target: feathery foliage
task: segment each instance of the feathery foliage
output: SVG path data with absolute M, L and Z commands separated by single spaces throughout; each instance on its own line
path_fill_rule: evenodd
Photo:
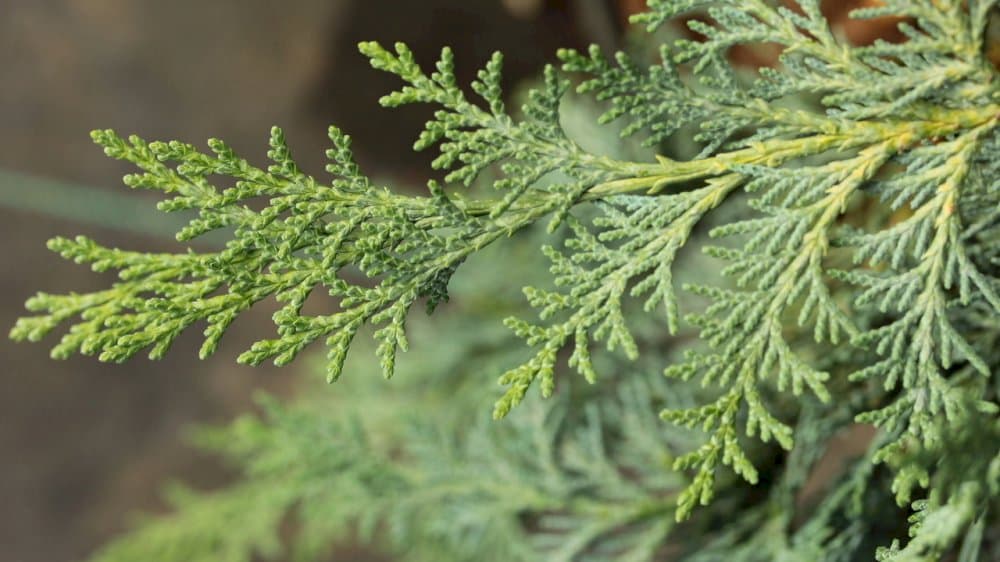
M 449 298 L 449 283 L 462 265 L 496 242 L 543 221 L 556 242 L 543 247 L 552 276 L 523 290 L 538 319 L 515 315 L 504 322 L 533 353 L 503 373 L 493 417 L 506 417 L 536 384 L 545 398 L 571 383 L 567 369 L 606 390 L 569 409 L 565 396 L 526 426 L 479 427 L 458 438 L 413 436 L 402 447 L 418 469 L 375 451 L 346 421 L 329 422 L 276 409 L 237 456 L 250 466 L 246 488 L 186 504 L 179 523 L 146 527 L 133 544 L 172 544 L 199 529 L 198 517 L 226 519 L 249 503 L 262 506 L 244 528 L 273 527 L 296 504 L 305 535 L 331 539 L 351 522 L 385 521 L 396 544 L 431 544 L 435 559 L 651 560 L 663 555 L 673 524 L 659 517 L 668 507 L 683 521 L 725 489 L 719 502 L 742 509 L 732 526 L 683 560 L 850 560 L 882 537 L 870 499 L 891 497 L 914 510 L 908 543 L 891 542 L 877 554 L 880 560 L 936 560 L 955 550 L 965 560 L 978 560 L 987 528 L 995 525 L 1000 472 L 997 242 L 1000 236 L 1000 93 L 996 70 L 984 54 L 994 0 L 893 0 L 853 12 L 854 18 L 898 17 L 905 42 L 850 46 L 829 27 L 818 0 L 801 0 L 793 6 L 762 0 L 648 0 L 648 11 L 634 19 L 653 31 L 683 16 L 700 37 L 662 46 L 658 62 L 564 49 L 518 113 L 508 111 L 500 87 L 502 56 L 492 56 L 467 94 L 456 82 L 451 50 L 427 73 L 405 46 L 360 45 L 374 68 L 397 75 L 406 85 L 380 100 L 388 108 L 417 102 L 438 107 L 413 147 L 440 151 L 432 166 L 444 174 L 423 196 L 404 195 L 373 185 L 352 160 L 349 136 L 332 127 L 328 185 L 298 169 L 279 129 L 272 130 L 268 168 L 256 168 L 213 139 L 207 153 L 180 142 L 160 143 L 98 130 L 93 137 L 109 156 L 137 165 L 126 185 L 165 192 L 161 210 L 196 209 L 198 216 L 177 235 L 182 242 L 219 229 L 233 234 L 225 249 L 211 253 L 152 254 L 105 248 L 87 239 L 53 239 L 51 249 L 97 270 L 118 270 L 120 281 L 105 292 L 34 296 L 11 337 L 36 341 L 66 323 L 72 324 L 52 356 L 81 353 L 121 362 L 144 350 L 161 358 L 177 335 L 197 323 L 207 323 L 201 356 L 213 353 L 228 326 L 247 308 L 273 297 L 283 304 L 274 317 L 278 337 L 255 343 L 240 362 L 287 364 L 318 338 L 326 341 L 328 380 L 338 379 L 358 332 L 371 325 L 381 372 L 390 377 L 408 343 L 406 323 L 419 300 L 431 311 Z M 832 436 L 855 420 L 879 428 L 873 447 L 826 492 L 829 504 L 797 527 L 793 497 Z M 588 152 L 563 126 L 560 107 L 572 98 L 570 76 L 582 76 L 576 91 L 606 104 L 600 123 L 622 122 L 621 133 L 663 153 L 644 162 Z M 697 403 L 651 402 L 650 388 L 626 375 L 645 369 L 649 359 L 660 359 L 671 392 L 698 386 Z M 704 274 L 675 288 L 676 262 L 692 245 L 720 264 L 721 280 Z M 726 60 L 732 47 L 767 43 L 782 49 L 775 66 L 743 71 Z M 241 532 L 222 540 L 232 561 L 273 550 L 273 535 Z M 752 483 L 770 482 L 772 498 L 754 507 L 721 467 Z M 669 352 L 656 351 L 656 338 L 635 338 L 648 313 L 660 314 Z M 707 440 L 685 451 L 664 444 L 679 426 L 705 431 Z M 302 304 L 318 289 L 339 303 L 329 314 L 305 315 Z M 671 156 L 670 145 L 679 137 L 695 139 L 702 151 L 690 160 Z M 486 184 L 499 192 L 495 198 L 467 195 L 463 186 Z M 333 437 L 321 447 L 304 436 L 322 427 Z M 646 416 L 654 407 L 669 424 L 654 426 Z M 682 319 L 697 329 L 695 338 L 679 333 Z M 702 231 L 724 245 L 706 245 Z M 441 504 L 425 516 L 423 502 Z M 765 532 L 749 537 L 763 519 Z

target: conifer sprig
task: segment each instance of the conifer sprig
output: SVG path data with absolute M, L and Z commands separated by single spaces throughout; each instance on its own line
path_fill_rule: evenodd
M 387 377 L 394 371 L 397 351 L 408 349 L 405 321 L 412 306 L 425 299 L 430 310 L 448 298 L 448 280 L 471 255 L 525 227 L 548 218 L 551 232 L 566 224 L 571 235 L 561 250 L 546 247 L 556 287 L 524 290 L 540 321 L 506 320 L 535 354 L 500 377 L 507 390 L 493 411 L 504 417 L 537 382 L 546 397 L 555 390 L 560 357 L 591 382 L 599 375 L 590 354 L 597 343 L 633 359 L 644 353 L 632 333 L 626 301 L 643 298 L 648 311 L 664 305 L 667 332 L 675 332 L 682 316 L 699 328 L 702 345 L 665 369 L 669 378 L 694 379 L 718 392 L 697 407 L 665 409 L 661 418 L 709 433 L 707 443 L 673 461 L 674 469 L 695 471 L 690 485 L 676 497 L 678 519 L 712 499 L 721 464 L 753 483 L 760 475 L 744 435 L 792 449 L 795 408 L 806 389 L 822 402 L 849 383 L 872 392 L 856 419 L 878 425 L 888 438 L 872 459 L 895 468 L 897 501 L 908 502 L 915 486 L 939 495 L 923 513 L 955 523 L 955 534 L 973 523 L 970 498 L 993 484 L 936 470 L 966 425 L 987 421 L 997 412 L 994 316 L 1000 312 L 998 184 L 1000 97 L 996 70 L 984 56 L 984 30 L 995 0 L 894 0 L 856 12 L 857 17 L 903 16 L 904 43 L 852 47 L 829 29 L 817 0 L 801 0 L 797 10 L 762 0 L 649 0 L 649 11 L 635 19 L 651 28 L 696 10 L 709 16 L 687 24 L 705 40 L 685 40 L 661 50 L 662 61 L 647 68 L 623 53 L 610 60 L 598 50 L 559 52 L 564 72 L 584 75 L 578 91 L 608 103 L 602 122 L 623 121 L 623 136 L 644 134 L 649 146 L 660 147 L 690 131 L 703 150 L 688 161 L 663 154 L 650 162 L 630 162 L 590 153 L 564 131 L 559 110 L 571 82 L 551 66 L 516 118 L 507 108 L 500 89 L 502 56 L 493 56 L 472 85 L 473 99 L 456 83 L 453 54 L 446 49 L 428 74 L 403 44 L 390 51 L 373 42 L 360 45 L 374 67 L 398 75 L 406 85 L 381 99 L 386 107 L 425 102 L 439 107 L 415 143 L 417 151 L 437 146 L 444 184 L 430 182 L 428 196 L 405 196 L 373 185 L 354 164 L 347 135 L 332 127 L 328 186 L 298 170 L 279 129 L 272 132 L 269 168 L 256 168 L 215 140 L 206 154 L 184 143 L 151 143 L 101 130 L 93 135 L 109 156 L 132 162 L 143 171 L 125 178 L 129 186 L 160 190 L 171 197 L 159 205 L 164 211 L 194 209 L 199 216 L 178 235 L 182 241 L 219 229 L 232 231 L 232 239 L 221 252 L 153 255 L 105 248 L 85 239 L 52 241 L 51 247 L 69 259 L 119 271 L 120 281 L 110 289 L 85 295 L 38 295 L 27 306 L 43 314 L 18 321 L 13 338 L 37 340 L 64 323 L 74 323 L 52 354 L 61 358 L 77 351 L 120 362 L 145 349 L 160 358 L 179 333 L 198 322 L 208 322 L 202 356 L 213 352 L 227 327 L 246 309 L 273 296 L 284 305 L 274 316 L 278 336 L 255 344 L 239 360 L 286 364 L 317 338 L 327 340 L 329 379 L 339 377 L 351 342 L 364 325 L 375 326 L 376 354 Z M 673 286 L 672 265 L 702 221 L 718 207 L 745 203 L 745 213 L 710 231 L 729 245 L 705 248 L 709 256 L 726 262 L 724 284 L 688 284 L 685 289 L 710 301 L 705 311 L 683 310 Z M 760 43 L 780 45 L 779 65 L 753 73 L 737 72 L 725 59 L 731 46 Z M 301 306 L 317 288 L 336 297 L 339 307 L 328 314 L 304 315 Z M 496 199 L 470 199 L 461 187 L 485 181 L 502 194 Z M 952 533 L 914 542 L 921 557 L 958 536 Z M 213 186 L 216 177 L 234 178 L 232 186 Z
M 674 524 L 669 516 L 683 476 L 662 471 L 655 460 L 672 454 L 672 445 L 663 433 L 625 430 L 653 429 L 658 424 L 650 397 L 650 384 L 635 380 L 586 408 L 586 413 L 570 411 L 565 399 L 529 406 L 525 415 L 505 427 L 485 421 L 456 435 L 447 427 L 396 412 L 394 422 L 405 429 L 401 442 L 380 443 L 361 419 L 357 408 L 344 407 L 351 415 L 280 406 L 273 398 L 263 402 L 263 418 L 245 417 L 225 428 L 204 432 L 198 437 L 201 444 L 245 468 L 244 481 L 222 492 L 207 495 L 176 488 L 169 497 L 179 512 L 171 517 L 146 522 L 133 534 L 104 548 L 94 560 L 112 562 L 151 558 L 161 562 L 220 561 L 244 562 L 290 550 L 297 558 L 314 559 L 328 550 L 330 545 L 358 534 L 364 541 L 382 537 L 380 551 L 404 554 L 411 560 L 530 562 L 542 559 L 563 562 L 578 560 L 649 562 L 655 559 Z M 280 522 L 294 513 L 301 523 L 287 541 L 279 537 Z M 402 454 L 406 463 L 390 462 Z
M 377 324 L 378 353 L 386 376 L 393 374 L 396 350 L 408 347 L 403 322 L 415 301 L 426 297 L 430 309 L 447 297 L 446 287 L 451 275 L 468 255 L 546 215 L 562 216 L 592 188 L 606 194 L 640 188 L 651 180 L 618 185 L 613 180 L 645 174 L 659 166 L 623 163 L 587 155 L 558 129 L 558 102 L 566 82 L 549 71 L 545 88 L 536 92 L 525 108 L 526 119 L 518 124 L 500 112 L 499 55 L 483 71 L 477 87 L 495 113 L 471 105 L 454 83 L 450 52 L 446 50 L 432 78 L 422 74 L 403 45 L 395 56 L 371 43 L 361 45 L 376 67 L 398 73 L 413 85 L 383 99 L 385 106 L 422 101 L 444 105 L 417 144 L 419 149 L 447 138 L 435 166 L 455 169 L 447 179 L 470 181 L 488 165 L 503 160 L 506 176 L 496 187 L 510 191 L 504 199 L 471 201 L 448 193 L 431 181 L 429 197 L 401 196 L 372 185 L 352 160 L 349 137 L 336 128 L 330 128 L 332 185 L 323 185 L 297 168 L 279 128 L 272 131 L 269 156 L 274 162 L 266 171 L 252 166 L 220 141 L 210 140 L 211 155 L 184 143 L 148 143 L 134 136 L 125 140 L 111 131 L 96 131 L 93 136 L 109 156 L 136 164 L 144 173 L 125 177 L 128 186 L 159 190 L 173 197 L 158 205 L 165 211 L 196 209 L 200 215 L 177 235 L 183 241 L 217 229 L 234 229 L 234 238 L 222 252 L 173 256 L 147 255 L 103 248 L 88 240 L 54 240 L 50 246 L 68 259 L 90 263 L 96 270 L 119 269 L 122 280 L 111 290 L 84 297 L 40 294 L 29 302 L 29 308 L 50 314 L 21 320 L 11 335 L 16 338 L 36 340 L 78 313 L 85 322 L 74 326 L 52 354 L 60 359 L 74 352 L 99 355 L 102 360 L 122 361 L 151 346 L 151 357 L 160 358 L 179 333 L 199 320 L 209 322 L 201 357 L 213 353 L 226 328 L 241 312 L 272 295 L 285 304 L 274 316 L 279 338 L 258 342 L 239 359 L 254 365 L 270 359 L 280 366 L 288 363 L 311 342 L 324 337 L 329 348 L 328 378 L 338 378 L 349 346 L 362 324 Z M 302 316 L 301 306 L 317 286 L 339 298 L 342 310 L 331 315 Z M 339 273 L 350 266 L 379 281 L 375 288 L 357 284 Z M 235 185 L 221 189 L 208 183 L 211 176 L 234 177 Z M 538 186 L 538 180 L 558 168 L 566 180 Z M 253 212 L 247 203 L 263 198 L 269 206 Z

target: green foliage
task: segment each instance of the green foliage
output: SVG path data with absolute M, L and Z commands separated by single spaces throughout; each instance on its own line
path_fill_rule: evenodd
M 272 556 L 279 551 L 278 528 L 289 513 L 295 513 L 296 531 L 291 550 L 301 559 L 314 559 L 328 550 L 330 544 L 356 533 L 370 540 L 377 531 L 387 537 L 390 548 L 414 560 L 560 560 L 648 560 L 661 548 L 674 525 L 668 515 L 674 508 L 672 491 L 680 485 L 681 476 L 662 471 L 662 458 L 669 458 L 671 445 L 653 430 L 657 423 L 643 385 L 629 385 L 605 411 L 592 406 L 577 420 L 570 420 L 564 403 L 534 410 L 510 426 L 501 426 L 484 419 L 460 439 L 435 424 L 404 422 L 405 452 L 385 450 L 372 443 L 361 422 L 333 419 L 316 412 L 285 409 L 268 401 L 264 420 L 243 419 L 202 439 L 247 468 L 242 483 L 220 492 L 198 496 L 176 493 L 178 514 L 145 525 L 141 530 L 105 549 L 95 560 L 109 561 L 144 559 L 250 561 L 255 553 Z M 613 439 L 602 419 L 620 413 L 623 426 L 638 430 L 634 439 Z M 606 460 L 612 454 L 640 472 L 627 478 Z
M 121 281 L 110 290 L 83 297 L 40 294 L 29 302 L 27 308 L 49 314 L 22 320 L 11 334 L 18 339 L 39 340 L 65 320 L 80 315 L 82 319 L 52 352 L 59 359 L 73 353 L 98 354 L 103 361 L 124 361 L 148 347 L 152 358 L 162 358 L 176 335 L 197 321 L 208 321 L 201 357 L 212 354 L 230 322 L 251 306 L 272 295 L 286 305 L 274 316 L 279 338 L 258 342 L 239 361 L 255 365 L 270 359 L 280 366 L 289 363 L 309 344 L 324 336 L 329 350 L 328 379 L 338 378 L 349 346 L 362 324 L 383 325 L 375 334 L 385 376 L 392 376 L 397 349 L 407 349 L 404 322 L 409 308 L 422 297 L 430 310 L 447 297 L 447 284 L 455 269 L 472 253 L 546 215 L 563 214 L 589 190 L 613 194 L 619 188 L 611 182 L 652 167 L 590 156 L 562 135 L 558 125 L 558 101 L 567 83 L 549 71 L 544 88 L 525 106 L 526 120 L 517 126 L 503 113 L 497 82 L 501 57 L 495 56 L 475 87 L 495 111 L 491 114 L 469 103 L 454 83 L 449 50 L 444 51 L 436 73 L 429 78 L 419 70 L 405 46 L 398 44 L 396 56 L 371 43 L 361 49 L 372 58 L 373 66 L 400 74 L 412 85 L 381 100 L 387 107 L 427 100 L 444 106 L 416 144 L 419 149 L 444 139 L 437 167 L 456 168 L 447 179 L 469 181 L 490 164 L 502 161 L 507 176 L 495 184 L 509 194 L 500 201 L 468 201 L 447 195 L 435 182 L 429 182 L 430 197 L 401 196 L 372 185 L 352 160 L 349 137 L 332 127 L 329 173 L 336 179 L 324 186 L 297 169 L 280 129 L 271 130 L 268 170 L 254 168 L 219 140 L 209 141 L 210 155 L 182 142 L 148 143 L 134 136 L 125 140 L 111 131 L 96 131 L 92 136 L 109 156 L 136 164 L 144 173 L 125 177 L 127 186 L 159 190 L 173 196 L 158 205 L 163 211 L 197 210 L 199 214 L 177 237 L 185 241 L 218 229 L 233 229 L 235 235 L 223 251 L 205 254 L 153 255 L 104 248 L 84 238 L 52 240 L 49 248 L 80 263 L 90 263 L 95 270 L 118 269 Z M 340 311 L 326 316 L 301 316 L 301 305 L 318 285 L 340 300 Z M 211 175 L 235 178 L 232 187 L 217 189 L 208 182 Z M 539 185 L 540 177 L 556 169 L 568 177 Z M 354 269 L 377 283 L 373 288 L 351 276 Z M 268 205 L 254 212 L 248 204 L 262 198 Z
M 455 80 L 453 53 L 446 49 L 429 75 L 405 46 L 360 45 L 375 68 L 397 75 L 406 85 L 380 100 L 387 107 L 420 102 L 438 107 L 414 146 L 419 151 L 437 146 L 443 183 L 429 182 L 427 196 L 402 195 L 374 185 L 354 164 L 347 135 L 331 127 L 331 184 L 323 184 L 297 168 L 280 130 L 272 130 L 268 169 L 256 168 L 213 139 L 206 154 L 184 143 L 152 143 L 102 130 L 93 135 L 108 155 L 141 168 L 125 184 L 167 193 L 162 211 L 195 210 L 199 215 L 177 235 L 183 241 L 215 231 L 231 232 L 226 248 L 212 253 L 148 254 L 106 248 L 86 239 L 52 241 L 52 250 L 99 270 L 118 270 L 120 280 L 108 290 L 84 295 L 37 295 L 27 306 L 41 315 L 19 320 L 13 338 L 38 340 L 66 322 L 72 325 L 52 354 L 61 358 L 77 352 L 119 362 L 143 350 L 161 358 L 177 335 L 199 321 L 208 323 L 201 355 L 213 353 L 230 323 L 254 304 L 276 297 L 276 338 L 254 343 L 241 362 L 287 364 L 316 339 L 326 340 L 328 380 L 338 379 L 358 333 L 370 325 L 381 370 L 388 377 L 408 344 L 409 309 L 422 300 L 430 312 L 448 299 L 453 275 L 490 245 L 544 220 L 555 243 L 543 246 L 552 280 L 523 279 L 536 322 L 515 313 L 505 324 L 533 350 L 499 378 L 507 390 L 494 406 L 494 418 L 506 417 L 535 384 L 555 400 L 500 427 L 482 423 L 460 431 L 428 410 L 413 425 L 388 414 L 390 443 L 370 444 L 365 423 L 270 407 L 269 422 L 242 422 L 221 441 L 248 469 L 246 483 L 213 497 L 184 500 L 176 518 L 152 524 L 108 552 L 108 561 L 183 542 L 193 550 L 173 559 L 245 559 L 276 550 L 272 529 L 296 506 L 306 544 L 326 544 L 358 525 L 376 535 L 382 530 L 417 560 L 652 560 L 667 552 L 673 523 L 661 516 L 668 509 L 703 530 L 734 509 L 725 531 L 699 535 L 676 552 L 686 560 L 849 560 L 870 555 L 881 540 L 880 560 L 981 559 L 1000 495 L 1000 434 L 997 429 L 1000 202 L 1000 94 L 996 70 L 983 53 L 995 0 L 894 0 L 856 11 L 854 17 L 900 16 L 904 42 L 851 47 L 832 32 L 816 0 L 800 0 L 796 9 L 763 0 L 649 0 L 649 11 L 635 18 L 652 31 L 689 12 L 706 15 L 687 24 L 703 38 L 662 46 L 658 62 L 643 62 L 623 53 L 560 51 L 562 71 L 549 67 L 518 115 L 507 110 L 500 87 L 502 56 L 493 56 L 466 94 Z M 600 123 L 622 122 L 621 136 L 638 136 L 661 153 L 649 162 L 587 152 L 567 131 L 560 108 L 574 100 L 567 75 L 583 75 L 576 90 L 606 104 Z M 877 426 L 879 435 L 870 451 L 824 492 L 827 504 L 797 524 L 798 494 L 832 436 L 855 421 Z M 777 66 L 749 72 L 732 68 L 726 57 L 730 47 L 765 43 L 782 47 Z M 703 250 L 722 278 L 700 271 L 676 293 L 677 265 L 692 247 Z M 874 522 L 900 517 L 883 506 L 889 498 L 914 510 L 908 543 Z M 336 310 L 324 315 L 304 314 L 303 303 L 317 289 L 336 298 Z M 199 535 L 248 508 L 255 505 L 239 532 Z M 673 155 L 672 144 L 687 137 L 700 144 L 700 154 L 688 160 Z M 768 500 L 753 499 L 722 467 L 750 483 L 769 485 Z M 478 264 L 466 268 L 506 280 L 521 270 L 508 264 L 499 272 Z M 495 188 L 496 199 L 463 194 L 472 184 Z M 704 430 L 708 440 L 689 447 L 685 428 Z M 564 371 L 576 370 L 597 392 L 582 391 Z M 664 368 L 667 382 L 627 375 Z M 662 307 L 660 329 L 650 330 L 647 316 Z M 696 403 L 665 399 L 674 391 L 695 396 Z M 235 180 L 229 187 L 212 185 L 218 176 Z M 682 319 L 698 331 L 681 335 Z M 441 392 L 462 385 L 449 378 Z
M 483 408 L 482 367 L 509 359 L 511 339 L 501 325 L 475 329 L 503 303 L 504 281 L 496 274 L 465 283 L 458 279 L 454 290 L 464 310 L 414 322 L 415 338 L 436 342 L 434 350 L 424 346 L 400 366 L 414 375 L 387 385 L 372 375 L 344 379 L 345 393 L 314 393 L 294 406 L 283 406 L 272 397 L 261 400 L 262 416 L 245 416 L 227 427 L 196 433 L 198 445 L 219 453 L 244 470 L 241 480 L 223 491 L 201 494 L 184 490 L 168 494 L 177 509 L 171 516 L 140 521 L 137 530 L 101 550 L 94 559 L 107 562 L 141 559 L 246 561 L 282 555 L 301 560 L 323 559 L 331 545 L 358 537 L 408 560 L 648 560 L 661 550 L 674 524 L 669 516 L 685 477 L 665 469 L 677 451 L 692 446 L 696 436 L 660 432 L 656 411 L 665 405 L 682 406 L 692 402 L 690 391 L 669 388 L 655 373 L 614 386 L 571 388 L 547 402 L 533 401 L 507 424 L 492 423 Z M 494 274 L 497 262 L 522 258 L 526 265 L 537 266 L 529 255 L 490 252 L 491 261 L 480 266 Z M 375 374 L 379 365 L 362 355 L 348 365 L 358 375 Z M 432 325 L 453 335 L 443 342 L 428 334 Z M 571 406 L 586 397 L 592 398 L 582 411 Z

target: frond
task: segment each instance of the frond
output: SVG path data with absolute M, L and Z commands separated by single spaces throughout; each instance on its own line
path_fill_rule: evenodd
M 317 339 L 326 341 L 328 380 L 337 380 L 359 333 L 370 330 L 383 375 L 392 376 L 400 352 L 409 349 L 411 308 L 423 303 L 430 312 L 450 298 L 449 285 L 461 267 L 512 234 L 548 222 L 550 283 L 519 273 L 508 262 L 465 267 L 521 286 L 538 318 L 529 322 L 516 308 L 505 323 L 533 353 L 504 372 L 493 417 L 505 417 L 536 384 L 544 397 L 573 384 L 568 369 L 613 394 L 568 407 L 565 396 L 500 428 L 484 424 L 451 433 L 434 414 L 396 442 L 411 471 L 366 442 L 366 430 L 275 409 L 236 456 L 250 467 L 247 483 L 209 500 L 185 498 L 179 518 L 145 528 L 136 544 L 164 545 L 190 536 L 188 558 L 244 560 L 277 551 L 272 526 L 294 508 L 321 526 L 303 530 L 319 544 L 353 523 L 370 530 L 386 525 L 395 545 L 427 543 L 426 560 L 647 560 L 656 558 L 674 524 L 660 516 L 668 509 L 683 520 L 730 485 L 722 466 L 751 483 L 763 482 L 773 457 L 811 467 L 832 427 L 821 428 L 815 411 L 880 427 L 876 446 L 829 493 L 834 506 L 793 530 L 789 497 L 806 476 L 790 468 L 767 509 L 745 511 L 732 529 L 688 560 L 824 559 L 834 545 L 851 554 L 875 531 L 858 520 L 879 516 L 858 501 L 877 462 L 891 467 L 893 481 L 877 497 L 908 505 L 925 488 L 910 543 L 884 549 L 884 560 L 930 560 L 977 541 L 988 506 L 974 498 L 998 495 L 995 421 L 1000 360 L 1000 79 L 985 53 L 996 0 L 889 0 L 855 11 L 855 18 L 897 17 L 905 42 L 851 46 L 831 30 L 817 0 L 787 3 L 762 0 L 651 0 L 636 21 L 653 30 L 681 17 L 701 37 L 664 46 L 651 66 L 625 54 L 560 50 L 561 70 L 549 66 L 519 112 L 511 111 L 500 87 L 503 58 L 494 54 L 466 94 L 455 78 L 453 53 L 445 48 L 432 71 L 424 71 L 406 46 L 359 45 L 374 67 L 400 77 L 403 87 L 380 100 L 388 108 L 417 102 L 438 108 L 413 147 L 439 151 L 432 167 L 442 174 L 422 195 L 403 195 L 373 184 L 352 159 L 349 136 L 331 127 L 330 183 L 299 170 L 279 129 L 272 130 L 268 167 L 257 168 L 214 139 L 205 153 L 188 144 L 153 142 L 99 130 L 92 135 L 109 156 L 138 166 L 125 184 L 164 193 L 160 210 L 198 213 L 177 236 L 183 242 L 216 230 L 230 237 L 218 252 L 154 254 L 107 248 L 87 239 L 54 239 L 49 246 L 64 257 L 120 276 L 111 288 L 86 294 L 37 295 L 10 336 L 35 341 L 68 324 L 53 357 L 82 353 L 121 362 L 145 350 L 158 359 L 184 330 L 207 323 L 201 356 L 212 354 L 232 321 L 260 302 L 277 299 L 276 336 L 256 342 L 239 361 L 287 365 Z M 621 160 L 590 152 L 567 132 L 561 107 L 571 99 L 571 76 L 581 77 L 576 92 L 606 104 L 600 123 L 620 122 L 622 136 L 636 135 L 662 153 L 649 162 Z M 689 380 L 705 388 L 694 401 L 649 400 L 651 388 L 627 378 L 656 360 L 676 389 Z M 738 69 L 726 60 L 732 47 L 767 43 L 781 50 L 773 67 Z M 694 247 L 704 250 L 706 269 L 675 290 L 677 258 Z M 247 501 L 266 506 L 245 521 L 247 533 L 223 534 L 221 520 L 239 517 Z M 307 314 L 302 307 L 313 292 L 329 293 L 336 302 L 326 314 Z M 694 158 L 678 158 L 672 143 L 687 137 L 700 146 Z M 678 427 L 654 425 L 658 419 L 707 433 L 695 446 Z M 676 337 L 683 319 L 698 329 L 696 345 Z M 657 313 L 656 344 L 635 335 Z M 325 434 L 309 444 L 292 434 L 307 425 Z M 199 535 L 200 521 L 219 523 L 218 535 Z M 495 190 L 496 199 L 472 195 L 473 184 Z M 280 495 L 267 484 L 289 473 Z M 134 552 L 127 541 L 107 556 Z M 723 244 L 703 246 L 701 231 Z M 763 522 L 762 539 L 747 538 Z

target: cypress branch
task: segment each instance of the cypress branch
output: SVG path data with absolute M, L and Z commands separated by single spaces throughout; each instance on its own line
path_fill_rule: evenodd
M 391 521 L 402 540 L 439 540 L 442 533 L 410 501 L 468 500 L 469 529 L 498 559 L 649 560 L 657 556 L 675 525 L 660 516 L 668 508 L 682 521 L 735 485 L 723 467 L 753 485 L 775 478 L 768 458 L 784 454 L 796 487 L 832 430 L 819 420 L 871 423 L 881 430 L 876 445 L 829 494 L 833 506 L 793 532 L 787 487 L 777 486 L 778 516 L 756 507 L 686 560 L 714 560 L 712 552 L 823 560 L 847 559 L 874 530 L 859 496 L 870 493 L 915 508 L 909 543 L 888 543 L 879 560 L 935 560 L 959 548 L 964 559 L 976 560 L 998 496 L 997 377 L 1000 162 L 1000 95 L 996 70 L 984 55 L 995 0 L 893 0 L 855 11 L 855 18 L 902 17 L 903 43 L 848 46 L 832 32 L 816 0 L 801 0 L 797 10 L 762 0 L 653 0 L 635 21 L 654 31 L 680 15 L 700 13 L 687 25 L 704 38 L 661 46 L 660 60 L 646 66 L 629 55 L 561 50 L 519 112 L 511 112 L 500 88 L 503 57 L 494 54 L 465 93 L 454 77 L 454 54 L 445 48 L 432 70 L 425 70 L 405 45 L 360 44 L 374 68 L 400 77 L 402 88 L 381 98 L 381 105 L 430 104 L 438 108 L 413 147 L 439 151 L 432 167 L 442 173 L 417 197 L 374 185 L 352 160 L 350 136 L 332 126 L 328 183 L 300 171 L 279 128 L 271 131 L 268 167 L 258 168 L 215 139 L 204 152 L 184 142 L 150 142 L 101 130 L 92 135 L 108 156 L 136 165 L 127 186 L 163 192 L 160 210 L 198 213 L 176 236 L 183 242 L 217 231 L 231 234 L 224 250 L 206 253 L 151 254 L 107 248 L 85 238 L 52 240 L 49 247 L 66 258 L 120 275 L 112 288 L 88 294 L 36 295 L 10 336 L 34 342 L 69 324 L 52 356 L 95 355 L 106 361 L 124 361 L 142 351 L 161 358 L 182 331 L 207 322 L 201 356 L 212 354 L 231 323 L 257 302 L 277 298 L 276 337 L 259 341 L 239 357 L 240 362 L 288 364 L 317 339 L 327 344 L 327 380 L 338 380 L 359 333 L 371 326 L 380 370 L 388 378 L 409 346 L 410 309 L 422 301 L 431 313 L 449 298 L 452 277 L 514 234 L 547 224 L 550 283 L 523 279 L 536 322 L 514 314 L 504 322 L 533 352 L 499 377 L 506 390 L 493 407 L 494 418 L 506 417 L 536 385 L 545 398 L 574 385 L 567 369 L 600 388 L 633 388 L 627 375 L 654 360 L 676 389 L 701 388 L 690 403 L 607 405 L 593 396 L 570 423 L 585 435 L 571 445 L 547 422 L 503 439 L 526 440 L 520 454 L 475 432 L 466 455 L 492 451 L 479 474 L 437 473 L 422 444 L 408 443 L 428 482 L 369 454 L 340 424 L 329 430 L 355 450 L 345 464 L 318 468 L 364 479 L 340 481 L 315 509 L 325 513 L 340 494 L 360 493 L 364 512 L 347 514 L 353 521 Z M 570 77 L 580 77 L 576 91 L 606 104 L 600 123 L 620 122 L 622 137 L 637 136 L 662 154 L 632 161 L 589 152 L 565 130 L 561 106 L 573 102 Z M 685 450 L 668 447 L 670 487 L 644 488 L 654 466 L 615 464 L 601 442 L 606 433 L 653 447 L 683 429 L 702 429 L 708 439 Z M 256 524 L 270 526 L 294 503 L 304 501 L 315 482 L 275 500 L 253 472 L 246 487 L 181 512 L 223 518 L 247 499 L 273 506 Z M 779 64 L 748 77 L 727 63 L 726 52 L 736 44 L 779 44 Z M 677 335 L 683 320 L 697 329 L 697 346 L 674 339 L 684 358 L 656 352 L 639 332 L 655 312 L 660 334 Z M 676 264 L 691 248 L 703 250 L 721 276 L 675 284 Z M 271 541 L 233 534 L 233 560 L 272 551 Z M 317 289 L 337 298 L 337 309 L 316 316 L 303 313 L 303 302 Z M 193 532 L 181 514 L 176 536 L 155 526 L 135 544 L 180 540 Z M 690 135 L 702 150 L 690 160 L 671 157 L 670 143 Z M 476 559 L 483 551 L 446 533 L 445 551 Z M 892 468 L 894 481 L 880 488 L 863 482 L 880 462 Z M 397 487 L 403 499 L 382 497 L 368 477 Z M 656 408 L 669 425 L 657 426 L 631 408 Z M 764 516 L 762 539 L 747 539 L 748 525 Z M 515 518 L 526 512 L 547 521 L 534 529 Z M 486 184 L 497 197 L 471 196 L 468 186 Z M 272 450 L 257 443 L 247 462 L 268 458 Z M 566 491 L 576 485 L 594 488 L 582 498 Z M 494 508 L 507 520 L 475 518 Z M 282 429 L 281 413 L 261 432 Z M 725 245 L 705 244 L 700 229 Z M 354 462 L 378 473 L 356 475 Z M 640 469 L 642 484 L 622 475 Z

